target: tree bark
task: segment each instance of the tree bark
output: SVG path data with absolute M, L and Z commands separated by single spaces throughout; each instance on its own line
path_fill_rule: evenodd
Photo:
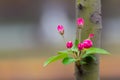
M 91 33 L 95 34 L 95 36 L 92 40 L 94 45 L 94 47 L 100 47 L 100 39 L 102 26 L 100 25 L 102 25 L 101 18 L 101 0 L 76 0 L 76 16 L 77 16 L 76 18 L 80 17 L 84 18 L 85 22 L 84 28 L 82 30 L 81 34 L 78 34 L 78 28 L 77 31 L 76 37 L 78 40 L 79 35 L 81 35 L 81 41 L 83 41 L 83 40 L 88 38 L 89 34 Z M 96 61 L 87 59 L 88 63 L 89 64 L 83 65 L 81 65 L 76 62 L 75 65 L 75 76 L 76 80 L 100 80 L 99 77 L 99 59 L 98 55 L 94 55 L 97 59 Z

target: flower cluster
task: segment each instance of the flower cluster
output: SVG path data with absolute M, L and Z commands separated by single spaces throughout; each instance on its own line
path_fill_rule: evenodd
M 62 59 L 62 63 L 65 64 L 69 64 L 73 62 L 76 62 L 81 65 L 88 63 L 85 61 L 87 58 L 88 57 L 90 57 L 94 59 L 95 60 L 96 60 L 94 54 L 109 54 L 106 50 L 98 48 L 94 48 L 93 45 L 93 43 L 91 39 L 92 38 L 94 37 L 94 34 L 90 33 L 87 39 L 86 39 L 81 42 L 80 36 L 79 36 L 79 40 L 76 39 L 74 42 L 74 44 L 72 41 L 68 41 L 66 42 L 66 46 L 67 50 L 61 51 L 60 50 L 56 56 L 54 56 L 50 57 L 44 64 L 44 66 L 45 66 L 52 62 Z M 78 18 L 76 21 L 77 27 L 79 31 L 79 33 L 81 32 L 85 25 L 84 20 L 83 18 Z M 63 36 L 64 39 L 64 26 L 62 25 L 58 25 L 57 28 L 58 31 L 61 36 Z M 78 34 L 80 35 L 82 34 Z
M 93 46 L 93 42 L 89 39 L 88 39 L 84 40 L 84 41 L 79 43 L 78 46 L 78 50 L 83 50 L 85 48 L 89 48 Z M 66 44 L 67 49 L 68 48 L 72 48 L 73 44 L 73 42 L 72 41 L 68 41 Z
M 93 46 L 93 44 L 91 40 L 89 39 L 87 39 L 82 42 L 84 43 L 79 43 L 78 45 L 78 49 L 81 50 L 83 50 L 85 48 L 89 48 Z
M 79 43 L 78 46 L 78 50 L 82 50 L 86 48 L 89 48 L 93 46 L 93 42 L 89 39 L 94 37 L 94 34 L 89 34 L 89 35 L 88 39 L 84 40 L 84 41 Z M 78 28 L 81 29 L 83 28 L 84 24 L 84 19 L 82 18 L 78 18 L 76 23 L 77 23 Z M 63 35 L 64 35 L 64 27 L 62 25 L 58 25 L 57 29 L 60 34 Z M 73 42 L 72 41 L 68 41 L 67 43 L 66 41 L 66 47 L 69 49 L 73 47 Z

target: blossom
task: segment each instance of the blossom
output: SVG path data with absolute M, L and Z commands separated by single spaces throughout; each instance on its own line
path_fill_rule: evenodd
M 62 35 L 64 34 L 64 29 L 63 25 L 58 25 L 57 28 L 58 32 Z
M 83 50 L 84 46 L 83 43 L 79 43 L 78 45 L 78 49 L 81 50 Z
M 84 24 L 84 19 L 82 18 L 77 18 L 77 24 L 79 29 L 83 28 Z
M 68 48 L 72 48 L 73 44 L 73 42 L 72 41 L 68 41 L 66 44 L 67 49 Z
M 89 38 L 93 38 L 94 36 L 94 34 L 89 34 Z
M 89 48 L 93 46 L 93 42 L 89 39 L 87 39 L 83 41 L 83 44 L 84 48 Z

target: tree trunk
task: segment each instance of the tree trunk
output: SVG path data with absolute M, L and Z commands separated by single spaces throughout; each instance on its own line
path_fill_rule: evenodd
M 81 34 L 78 34 L 78 30 L 77 28 L 77 33 L 76 37 L 78 40 L 79 35 L 81 35 L 81 39 L 83 42 L 83 40 L 88 38 L 89 34 L 91 33 L 95 34 L 95 36 L 92 40 L 94 45 L 94 47 L 100 47 L 100 35 L 102 27 L 101 24 L 102 24 L 101 21 L 101 0 L 77 0 L 76 3 L 76 11 L 77 9 L 76 14 L 77 18 L 80 17 L 84 18 L 85 22 L 84 28 L 82 30 Z M 76 80 L 99 80 L 99 60 L 98 55 L 96 55 L 94 56 L 98 59 L 95 61 L 89 61 L 89 58 L 88 60 L 89 64 L 85 65 L 81 65 L 76 62 L 75 65 L 75 76 Z

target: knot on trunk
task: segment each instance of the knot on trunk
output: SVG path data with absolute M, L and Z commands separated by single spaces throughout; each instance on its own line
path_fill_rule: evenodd
M 101 22 L 101 14 L 97 11 L 96 11 L 92 13 L 90 17 L 90 21 L 95 24 L 100 24 Z

